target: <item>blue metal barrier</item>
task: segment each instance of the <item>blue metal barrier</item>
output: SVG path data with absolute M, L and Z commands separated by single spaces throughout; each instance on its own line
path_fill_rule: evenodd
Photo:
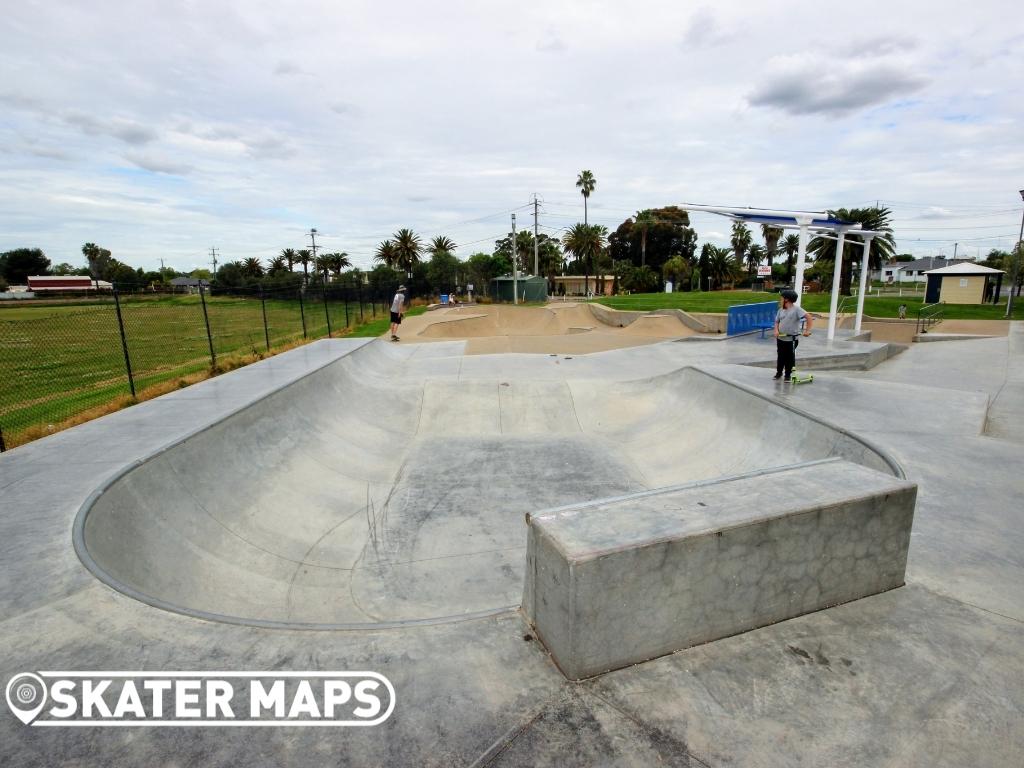
M 779 308 L 778 302 L 767 302 L 732 306 L 728 308 L 727 335 L 731 336 L 761 329 L 763 337 L 765 330 L 773 328 L 776 313 Z

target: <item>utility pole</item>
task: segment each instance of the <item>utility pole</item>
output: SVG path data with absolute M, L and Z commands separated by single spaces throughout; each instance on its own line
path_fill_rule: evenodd
M 1020 233 L 1015 249 L 1011 253 L 1010 259 L 1011 267 L 1011 276 L 1008 294 L 1007 305 L 1005 317 L 1011 320 L 1013 309 L 1013 295 L 1016 288 L 1018 274 L 1020 267 L 1020 262 L 1024 254 L 1024 213 L 1022 213 L 1022 219 Z M 1023 201 L 1024 199 L 1024 188 L 1019 192 Z
M 538 201 L 536 193 L 534 193 L 534 267 L 534 276 L 539 276 L 539 251 L 538 228 Z
M 513 272 L 513 304 L 518 304 L 518 294 L 517 283 L 518 279 L 517 256 L 516 229 L 516 215 L 511 213 L 512 235 L 512 250 Z
M 211 247 L 210 252 L 212 261 L 213 271 L 213 277 L 216 278 L 217 266 L 217 248 Z
M 311 228 L 310 233 L 311 240 L 312 246 L 311 244 L 312 257 L 315 270 L 316 268 L 316 255 L 317 249 L 321 247 L 316 244 L 315 239 L 317 232 L 316 228 Z

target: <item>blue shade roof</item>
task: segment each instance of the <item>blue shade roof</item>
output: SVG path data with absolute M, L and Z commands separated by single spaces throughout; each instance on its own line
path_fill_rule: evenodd
M 736 219 L 751 223 L 784 226 L 782 225 L 797 226 L 796 216 L 783 216 L 752 213 L 732 213 L 731 216 Z M 856 223 L 829 216 L 824 218 L 814 218 L 809 226 L 816 227 L 827 227 L 854 226 Z

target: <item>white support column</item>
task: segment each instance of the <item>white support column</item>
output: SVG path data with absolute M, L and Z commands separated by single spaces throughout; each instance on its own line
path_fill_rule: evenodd
M 834 340 L 837 321 L 838 300 L 842 268 L 842 262 L 846 231 L 843 227 L 838 230 L 838 239 L 834 267 L 832 290 L 830 302 L 830 311 L 827 336 L 828 341 Z
M 797 294 L 797 303 L 799 304 L 802 297 L 803 281 L 804 277 L 806 254 L 809 236 L 808 229 L 813 220 L 811 217 L 807 217 L 797 216 L 796 220 L 799 226 L 799 245 L 797 261 L 797 269 L 793 288 Z
M 869 265 L 869 255 L 871 242 L 873 238 L 871 235 L 863 235 L 863 253 L 855 324 L 855 333 L 860 333 L 862 324 L 863 311 Z

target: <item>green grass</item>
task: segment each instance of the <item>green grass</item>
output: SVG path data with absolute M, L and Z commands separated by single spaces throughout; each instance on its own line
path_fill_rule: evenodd
M 390 329 L 390 314 L 379 319 L 368 322 L 353 331 L 349 336 L 360 338 L 380 336 Z M 426 312 L 427 308 L 423 306 L 410 308 L 405 314 L 406 317 L 420 315 Z
M 777 295 L 772 293 L 740 291 L 715 291 L 711 292 L 655 293 L 608 297 L 597 299 L 599 303 L 621 310 L 649 311 L 659 309 L 676 308 L 695 313 L 727 313 L 729 306 L 772 301 L 777 301 Z M 865 314 L 872 317 L 897 318 L 900 304 L 906 304 L 908 319 L 915 319 L 917 310 L 923 306 L 922 298 L 890 296 L 865 297 Z M 1004 319 L 1005 301 L 997 305 L 944 305 L 944 315 L 945 319 L 980 319 L 993 320 Z M 828 313 L 830 308 L 830 296 L 826 294 L 806 294 L 801 301 L 802 306 L 809 311 L 817 313 Z M 1013 319 L 1024 320 L 1024 301 L 1015 301 Z M 846 297 L 843 311 L 853 313 L 856 309 L 856 297 Z
M 109 297 L 76 302 L 0 306 L 0 425 L 9 446 L 20 443 L 19 434 L 28 429 L 57 423 L 130 394 L 115 306 Z M 136 390 L 211 369 L 210 349 L 200 296 L 195 296 L 121 297 L 121 311 Z M 263 323 L 263 306 L 258 298 L 206 297 L 206 307 L 216 356 L 262 355 L 270 351 L 303 340 L 303 319 L 308 340 L 328 336 L 328 317 L 322 302 L 306 301 L 301 309 L 297 300 L 270 299 L 266 301 L 267 332 Z M 346 308 L 350 335 L 379 335 L 387 328 L 384 306 L 364 304 L 361 326 L 359 304 L 328 303 L 332 335 L 346 333 Z

